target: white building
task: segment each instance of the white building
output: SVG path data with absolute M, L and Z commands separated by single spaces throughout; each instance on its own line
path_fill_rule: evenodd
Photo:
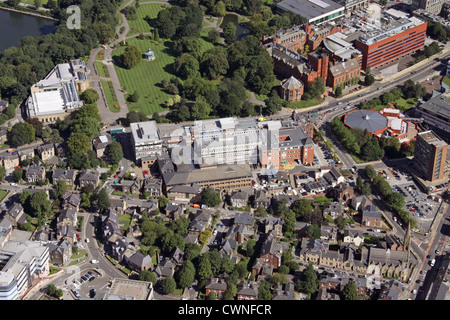
M 132 123 L 130 125 L 132 137 L 131 141 L 135 156 L 135 160 L 137 161 L 145 157 L 152 156 L 160 155 L 162 152 L 162 141 L 160 137 L 158 129 L 156 125 L 156 121 L 148 121 L 144 122 L 140 122 Z
M 28 241 L 21 242 L 15 241 L 8 241 L 0 250 L 0 300 L 11 300 L 18 299 L 26 290 L 32 286 L 35 279 L 45 277 L 49 271 L 49 248 L 40 242 Z
M 83 102 L 79 99 L 78 91 L 83 91 L 89 87 L 90 72 L 82 60 L 73 60 L 68 63 L 57 64 L 52 71 L 47 75 L 45 79 L 39 81 L 30 88 L 30 95 L 26 101 L 26 112 L 28 117 L 36 117 L 44 123 L 52 123 L 58 118 L 63 119 L 65 115 L 82 106 Z

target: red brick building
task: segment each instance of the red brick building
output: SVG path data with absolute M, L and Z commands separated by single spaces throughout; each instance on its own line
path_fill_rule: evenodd
M 426 35 L 427 23 L 417 18 L 413 17 L 408 19 L 404 18 L 393 20 L 382 29 L 366 33 L 355 41 L 355 47 L 359 49 L 363 54 L 363 62 L 362 66 L 363 70 L 373 68 L 420 49 L 424 47 L 425 39 Z
M 284 81 L 281 85 L 280 90 L 280 94 L 281 98 L 287 101 L 291 101 L 294 102 L 296 101 L 300 101 L 304 91 L 304 87 L 303 83 L 295 78 L 296 77 L 291 76 L 290 78 Z
M 294 127 L 287 127 L 279 128 L 276 130 L 268 130 L 267 142 L 261 150 L 260 159 L 261 165 L 264 167 L 271 165 L 275 168 L 294 165 L 297 161 L 303 164 L 308 164 L 313 162 L 314 158 L 314 143 L 311 138 L 307 137 L 301 127 L 296 126 Z
M 344 88 L 347 84 L 350 84 L 353 80 L 361 78 L 360 77 L 361 66 L 356 57 L 347 61 L 342 61 L 330 66 L 329 68 L 327 86 L 334 88 L 340 86 Z

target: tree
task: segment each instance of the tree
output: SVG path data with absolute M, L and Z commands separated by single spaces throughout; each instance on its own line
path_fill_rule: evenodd
M 365 168 L 365 173 L 370 180 L 371 182 L 377 175 L 377 173 L 373 167 L 374 166 L 368 165 Z
M 396 210 L 400 210 L 400 209 L 404 208 L 405 204 L 405 197 L 399 192 L 392 192 L 387 195 L 386 202 L 390 207 Z
M 365 85 L 368 86 L 372 85 L 375 81 L 375 77 L 374 76 L 370 74 L 366 74 L 365 79 Z
M 191 77 L 197 76 L 201 73 L 199 73 L 200 66 L 198 61 L 195 57 L 188 53 L 184 53 L 176 59 L 174 63 L 174 70 L 177 75 L 184 79 Z
M 262 280 L 258 289 L 258 299 L 261 300 L 270 300 L 272 299 L 271 284 L 265 280 Z
M 226 9 L 225 5 L 223 1 L 218 1 L 214 6 L 211 11 L 212 15 L 219 17 L 224 17 L 226 14 Z
M 60 198 L 67 192 L 68 188 L 68 187 L 65 181 L 64 180 L 60 180 L 54 185 L 53 189 L 53 193 L 55 197 L 56 198 Z
M 202 74 L 206 77 L 212 80 L 216 79 L 220 76 L 226 74 L 229 67 L 225 50 L 221 47 L 213 47 L 205 52 L 202 57 L 200 63 Z
M 162 283 L 162 289 L 165 294 L 169 294 L 173 292 L 176 288 L 176 283 L 172 276 L 168 276 L 170 277 L 165 278 Z
M 352 280 L 350 280 L 344 287 L 342 293 L 344 300 L 357 300 L 358 298 L 358 291 L 355 282 Z
M 87 104 L 94 104 L 99 99 L 99 95 L 97 91 L 96 90 L 92 88 L 89 88 L 87 89 L 81 93 L 80 98 Z
M 8 0 L 8 4 L 13 7 L 15 8 L 19 6 L 20 2 L 20 0 Z
M 72 154 L 86 154 L 90 147 L 91 146 L 89 138 L 85 133 L 77 132 L 73 133 L 72 133 L 68 139 L 67 144 L 68 151 Z
M 202 201 L 206 206 L 210 207 L 214 207 L 220 204 L 221 201 L 220 194 L 213 189 L 211 188 L 207 188 L 202 191 Z
M 142 281 L 150 282 L 154 285 L 155 285 L 157 280 L 156 277 L 155 273 L 149 270 L 142 270 L 139 275 L 139 280 Z
M 101 126 L 98 120 L 94 118 L 88 117 L 82 117 L 84 118 L 79 118 L 74 120 L 70 128 L 71 133 L 84 133 L 90 139 L 92 139 L 100 135 L 100 132 Z
M 335 92 L 336 97 L 340 97 L 342 96 L 342 92 L 343 90 L 341 86 L 337 86 L 339 87 L 336 87 Z
M 30 215 L 37 218 L 42 219 L 49 213 L 51 209 L 52 203 L 48 198 L 47 192 L 43 191 L 39 191 L 32 194 L 29 201 L 31 212 L 30 210 Z
M 309 214 L 314 210 L 310 201 L 306 199 L 301 199 L 294 202 L 292 209 L 294 211 L 296 218 L 297 219 L 301 219 L 308 214 Z
M 133 103 L 137 103 L 139 100 L 139 94 L 137 90 L 135 90 L 134 93 L 128 96 L 128 101 Z
M 207 35 L 207 40 L 212 43 L 213 43 L 217 42 L 220 36 L 220 32 L 217 30 L 213 28 L 211 29 L 210 29 Z
M 138 63 L 142 58 L 142 54 L 136 46 L 127 46 L 124 53 L 122 55 L 122 64 L 125 68 L 130 69 L 136 65 L 138 64 Z
M 108 193 L 106 190 L 107 189 L 102 188 L 98 194 L 97 199 L 97 205 L 100 211 L 109 207 L 110 205 L 110 201 Z
M 105 154 L 108 158 L 111 163 L 115 165 L 120 163 L 119 162 L 123 159 L 123 154 L 122 147 L 120 143 L 116 141 L 114 141 L 106 147 Z
M 12 173 L 12 177 L 13 181 L 18 182 L 22 180 L 24 170 L 22 168 L 19 168 L 15 169 Z
M 302 278 L 297 280 L 297 283 L 295 284 L 295 288 L 297 291 L 306 293 L 310 295 L 311 295 L 317 291 L 319 286 L 319 281 L 316 272 L 315 272 L 312 264 L 309 264 L 305 269 L 302 274 Z
M 160 24 L 159 31 L 160 29 L 160 36 L 164 38 L 172 38 L 176 33 L 176 27 L 172 20 L 168 19 L 164 19 Z
M 209 255 L 204 254 L 199 257 L 198 262 L 198 266 L 196 270 L 197 272 L 197 277 L 200 281 L 204 281 L 209 278 L 213 276 L 213 273 L 211 268 L 211 264 L 209 259 Z
M 184 261 L 179 271 L 176 276 L 178 285 L 181 289 L 187 288 L 191 286 L 195 279 L 195 268 L 192 262 L 188 260 Z
M 226 23 L 223 29 L 224 38 L 226 43 L 229 44 L 235 41 L 236 39 L 236 26 L 233 22 L 230 22 Z
M 12 147 L 16 147 L 33 142 L 35 138 L 35 131 L 34 127 L 30 124 L 26 122 L 20 122 L 22 123 L 17 123 L 13 126 L 8 134 L 8 144 Z

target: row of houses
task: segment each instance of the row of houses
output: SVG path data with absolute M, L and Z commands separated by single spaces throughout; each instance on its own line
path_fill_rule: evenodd
M 10 170 L 15 168 L 19 166 L 21 161 L 28 159 L 34 159 L 35 155 L 39 155 L 41 160 L 45 162 L 49 160 L 55 156 L 55 148 L 53 144 L 42 144 L 36 148 L 28 146 L 24 146 L 18 149 L 9 149 L 4 152 L 0 153 L 0 163 L 6 170 Z

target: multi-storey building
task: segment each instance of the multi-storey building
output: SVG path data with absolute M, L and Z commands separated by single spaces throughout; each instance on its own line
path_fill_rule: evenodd
M 352 83 L 355 79 L 359 80 L 360 76 L 361 66 L 357 59 L 353 57 L 353 59 L 346 61 L 339 62 L 334 65 L 330 66 L 329 69 L 327 85 L 335 89 L 338 86 L 344 87 L 348 84 Z
M 444 3 L 445 3 L 445 0 L 413 0 L 412 3 L 412 7 L 415 9 L 424 9 L 424 10 L 434 14 L 440 14 L 442 8 Z
M 427 23 L 415 17 L 406 18 L 405 16 L 397 19 L 390 19 L 380 23 L 371 25 L 373 29 L 368 29 L 369 31 L 362 33 L 355 41 L 355 47 L 363 53 L 363 59 L 362 68 L 365 70 L 369 68 L 373 68 L 420 49 L 424 47 L 425 39 L 426 35 Z
M 292 12 L 305 18 L 308 24 L 321 24 L 344 16 L 345 8 L 344 6 L 340 4 L 330 0 L 286 0 L 277 3 L 277 8 L 284 11 Z
M 304 164 L 308 164 L 314 161 L 314 143 L 304 132 L 300 126 L 282 127 L 280 121 L 270 121 L 264 125 L 267 129 L 267 136 L 263 135 L 267 140 L 262 143 L 260 149 L 260 162 L 262 167 L 272 166 L 275 168 L 280 168 L 294 165 L 297 162 Z
M 194 152 L 198 157 L 196 160 L 198 164 L 221 164 L 246 163 L 257 164 L 257 150 L 259 143 L 259 130 L 255 119 L 222 118 L 222 119 L 201 120 L 195 121 L 192 129 L 192 133 Z
M 135 161 L 138 162 L 143 158 L 150 156 L 155 156 L 161 154 L 162 150 L 162 141 L 160 138 L 158 130 L 156 125 L 156 121 L 148 121 L 144 122 L 130 123 L 131 132 L 131 136 L 132 150 L 134 151 Z
M 89 88 L 90 76 L 90 71 L 82 60 L 72 60 L 68 63 L 64 63 L 56 65 L 53 70 L 49 73 L 45 79 L 39 81 L 30 88 L 30 97 L 25 101 L 27 117 L 36 117 L 44 123 L 53 123 L 57 118 L 62 119 L 69 113 L 82 106 L 83 103 L 77 94 Z
M 423 174 L 426 180 L 432 181 L 443 179 L 446 167 L 446 161 L 448 144 L 446 143 L 431 131 L 426 131 L 417 134 L 414 157 L 414 164 Z
M 42 278 L 49 274 L 49 248 L 39 242 L 28 241 L 20 242 L 11 240 L 4 245 L 0 250 L 0 299 L 5 300 L 11 300 L 20 298 L 28 288 L 32 286 L 36 277 Z
M 424 120 L 428 124 L 436 128 L 444 131 L 450 134 L 450 93 L 443 93 L 443 94 L 436 96 L 427 101 L 420 104 L 416 107 L 416 110 Z
M 284 81 L 281 85 L 280 90 L 280 94 L 281 98 L 287 101 L 293 101 L 291 102 L 300 101 L 303 94 L 304 88 L 304 87 L 303 83 L 295 78 L 296 77 L 291 76 L 290 78 Z

